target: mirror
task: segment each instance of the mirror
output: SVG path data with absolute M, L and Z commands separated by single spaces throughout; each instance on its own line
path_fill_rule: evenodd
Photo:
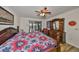
M 56 30 L 59 30 L 59 21 L 54 22 L 56 23 Z
M 59 21 L 54 21 L 53 24 L 53 29 L 55 30 L 59 30 Z
M 56 24 L 57 23 L 53 22 L 53 29 L 56 30 Z

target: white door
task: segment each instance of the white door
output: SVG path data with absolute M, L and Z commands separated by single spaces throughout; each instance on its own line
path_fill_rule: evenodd
M 79 29 L 73 29 L 75 30 L 71 30 L 67 32 L 66 37 L 67 37 L 66 40 L 68 43 L 78 48 L 79 48 Z

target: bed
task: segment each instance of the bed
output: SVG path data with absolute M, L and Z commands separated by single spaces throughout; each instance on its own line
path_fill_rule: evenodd
M 22 32 L 18 32 L 18 30 L 14 28 L 10 27 L 5 29 L 1 31 L 0 32 L 0 52 L 48 52 L 55 51 L 55 53 L 58 49 L 57 41 L 56 40 L 51 38 L 44 34 L 38 31 L 36 31 L 26 34 L 28 33 L 21 31 Z

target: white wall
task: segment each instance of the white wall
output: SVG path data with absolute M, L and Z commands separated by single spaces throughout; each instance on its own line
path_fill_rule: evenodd
M 19 18 L 15 12 L 6 6 L 3 6 L 3 9 L 4 7 L 7 11 L 11 12 L 14 16 L 14 25 L 0 25 L 0 30 L 4 30 L 2 29 L 9 27 L 13 27 L 17 28 L 15 27 L 19 25 Z
M 29 32 L 29 23 L 30 19 L 32 21 L 42 21 L 42 28 L 45 28 L 46 25 L 44 24 L 46 23 L 45 20 L 47 19 L 41 19 L 29 18 L 25 18 L 21 17 L 20 20 L 20 30 L 24 30 L 25 32 Z
M 65 18 L 65 26 L 66 38 L 66 42 L 74 46 L 79 48 L 79 8 L 77 9 L 75 9 L 64 13 L 56 16 L 52 18 L 54 19 L 55 18 L 60 18 L 58 17 Z M 69 26 L 68 23 L 70 21 L 73 20 L 77 22 L 77 25 L 73 27 Z M 53 19 L 51 18 L 52 19 L 47 19 L 49 20 Z

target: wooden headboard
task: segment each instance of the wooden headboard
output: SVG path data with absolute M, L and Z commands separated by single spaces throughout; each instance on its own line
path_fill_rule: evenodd
M 2 44 L 10 38 L 13 37 L 17 32 L 18 34 L 18 30 L 12 27 L 7 27 L 9 28 L 6 28 L 1 31 L 0 32 L 0 46 Z

